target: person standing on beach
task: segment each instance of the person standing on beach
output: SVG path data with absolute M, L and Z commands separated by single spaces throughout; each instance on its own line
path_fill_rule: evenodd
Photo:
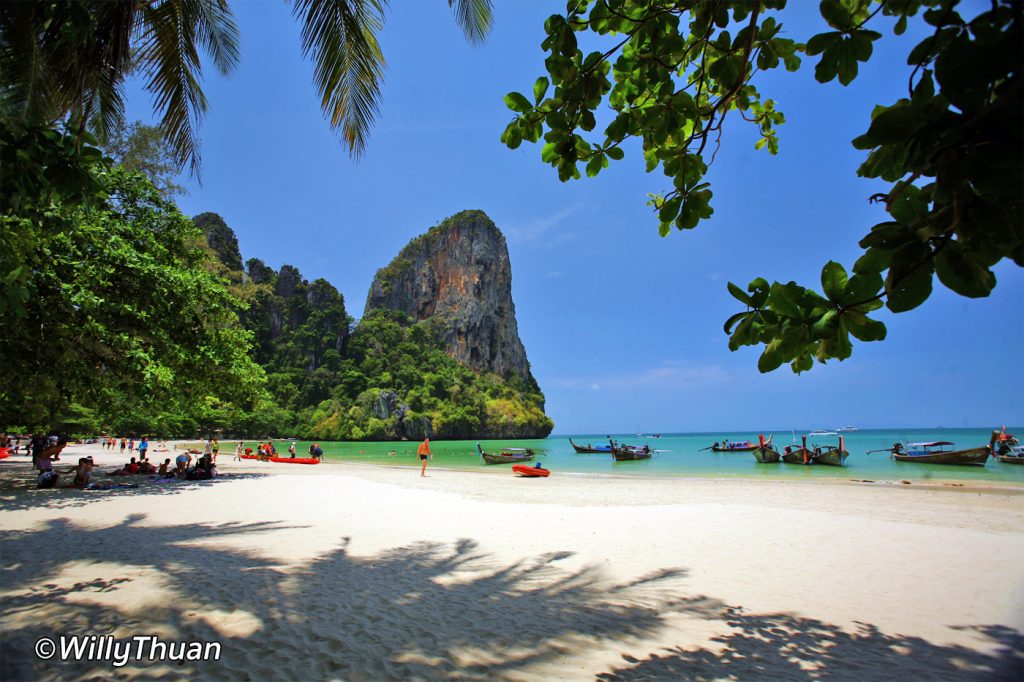
M 134 452 L 135 446 L 135 440 L 133 436 L 129 441 L 128 444 L 129 455 L 130 455 Z
M 289 449 L 289 454 L 292 459 L 296 458 L 296 449 L 294 441 L 293 440 L 290 444 Z
M 212 442 L 211 448 L 212 454 L 212 462 L 215 463 L 218 455 L 220 446 L 219 445 L 219 440 L 215 437 Z
M 140 459 L 141 460 L 146 458 L 149 446 L 148 438 L 145 436 L 143 436 L 140 442 L 138 447 Z
M 236 447 L 234 461 L 241 461 L 244 448 L 244 441 L 239 441 Z
M 213 448 L 211 439 L 207 439 L 204 447 L 204 451 L 203 455 L 208 457 L 208 455 L 212 457 Z
M 126 437 L 122 437 L 120 441 L 120 451 L 123 456 L 123 454 L 126 448 L 127 442 L 125 438 Z
M 421 477 L 425 477 L 425 471 L 427 464 L 428 458 L 432 456 L 429 443 L 429 438 L 426 436 L 418 447 L 417 453 L 421 462 Z

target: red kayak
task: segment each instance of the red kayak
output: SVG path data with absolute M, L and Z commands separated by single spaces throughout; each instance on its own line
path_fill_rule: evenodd
M 548 477 L 550 474 L 550 470 L 522 464 L 516 464 L 512 466 L 512 471 L 524 477 Z
M 305 464 L 310 465 L 319 463 L 319 460 L 312 458 L 301 458 L 279 457 L 270 457 L 268 461 L 278 463 Z M 241 455 L 241 459 L 257 460 L 258 456 L 254 454 L 249 455 Z
M 9 457 L 11 453 L 9 448 L 0 448 L 0 459 L 3 459 Z

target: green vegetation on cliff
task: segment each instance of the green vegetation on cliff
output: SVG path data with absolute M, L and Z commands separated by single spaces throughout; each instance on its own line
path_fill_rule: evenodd
M 320 440 L 367 440 L 416 439 L 429 435 L 440 438 L 525 437 L 548 435 L 554 424 L 543 412 L 544 396 L 534 381 L 514 375 L 506 377 L 470 369 L 449 356 L 442 341 L 443 319 L 433 318 L 416 323 L 402 312 L 373 310 L 354 328 L 341 294 L 326 280 L 305 281 L 296 267 L 285 265 L 277 272 L 258 259 L 248 259 L 244 274 L 229 266 L 240 261 L 234 233 L 217 214 L 205 213 L 195 219 L 206 231 L 212 254 L 220 261 L 211 267 L 233 282 L 232 292 L 246 307 L 239 317 L 253 337 L 252 358 L 267 372 L 267 397 L 256 414 L 245 415 L 241 422 L 264 433 L 293 435 Z M 389 267 L 411 268 L 411 263 L 400 258 Z
M 415 324 L 402 312 L 374 311 L 360 322 L 348 344 L 346 355 L 339 368 L 340 382 L 332 391 L 332 398 L 321 402 L 311 416 L 309 436 L 316 439 L 379 440 L 402 438 L 417 439 L 430 432 L 437 438 L 453 439 L 479 437 L 514 438 L 549 434 L 554 424 L 543 412 L 543 396 L 538 387 L 517 376 L 505 379 L 491 372 L 477 372 L 460 364 L 446 353 L 434 328 L 438 323 L 435 317 Z

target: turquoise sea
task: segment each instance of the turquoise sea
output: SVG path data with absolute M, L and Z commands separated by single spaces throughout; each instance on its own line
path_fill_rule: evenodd
M 952 479 L 970 481 L 997 481 L 1024 484 L 1024 465 L 1009 465 L 990 458 L 984 467 L 949 466 L 896 462 L 885 452 L 867 454 L 868 450 L 886 448 L 898 441 L 951 441 L 960 449 L 982 446 L 989 442 L 991 429 L 907 429 L 861 430 L 843 433 L 849 456 L 846 467 L 758 464 L 750 452 L 716 453 L 702 449 L 724 439 L 757 441 L 758 431 L 666 434 L 659 438 L 634 434 L 572 434 L 572 439 L 578 444 L 607 444 L 607 436 L 628 444 L 648 444 L 657 451 L 650 460 L 614 462 L 610 454 L 575 454 L 567 435 L 551 436 L 545 439 L 508 441 L 479 441 L 485 451 L 495 452 L 504 447 L 529 447 L 541 453 L 536 459 L 555 473 L 619 475 L 636 476 L 789 479 L 839 478 L 843 479 L 900 480 Z M 418 442 L 321 442 L 326 460 L 370 462 L 377 464 L 414 466 L 418 464 L 415 454 Z M 484 470 L 490 473 L 511 475 L 510 465 L 484 465 L 475 448 L 476 441 L 432 441 L 432 467 Z M 806 431 L 763 431 L 765 436 L 774 435 L 773 442 L 780 450 L 787 444 L 798 443 Z M 838 436 L 809 437 L 808 444 L 838 443 Z M 298 457 L 305 456 L 310 442 L 297 442 Z M 1009 432 L 1024 438 L 1024 427 L 1007 428 Z M 282 452 L 288 447 L 279 441 L 275 444 Z

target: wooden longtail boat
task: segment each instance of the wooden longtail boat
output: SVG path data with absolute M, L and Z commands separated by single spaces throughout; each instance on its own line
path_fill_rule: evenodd
M 759 437 L 759 444 L 757 448 L 753 450 L 753 454 L 757 462 L 762 463 L 778 463 L 780 460 L 780 453 L 770 444 L 771 438 L 766 441 L 762 434 Z
M 479 444 L 477 444 L 478 451 L 486 464 L 494 464 L 517 463 L 532 460 L 535 454 L 532 450 L 524 449 L 512 449 L 514 448 L 503 449 L 499 454 L 493 454 L 484 452 Z
M 1000 462 L 1008 464 L 1017 464 L 1019 465 L 1024 464 L 1024 446 L 1014 446 L 1009 454 L 1003 454 L 998 456 Z
M 811 450 L 813 458 L 815 464 L 833 466 L 844 466 L 844 462 L 850 453 L 844 449 L 841 437 L 839 447 L 830 445 L 815 448 Z
M 752 452 L 756 460 L 760 463 L 778 463 L 781 459 L 779 452 L 769 445 L 763 447 L 759 447 Z
M 714 443 L 710 449 L 714 452 L 751 452 L 759 449 L 762 445 L 753 443 L 749 441 L 726 441 L 723 443 Z M 771 436 L 765 441 L 762 436 L 758 439 L 765 444 L 770 444 L 773 436 Z
M 648 445 L 640 446 L 633 446 L 621 444 L 616 446 L 614 441 L 610 441 L 612 455 L 615 461 L 630 461 L 635 460 L 648 459 L 652 457 L 652 450 Z
M 832 445 L 815 445 L 809 448 L 807 444 L 807 436 L 802 436 L 802 443 L 800 447 L 787 446 L 782 456 L 782 460 L 787 463 L 811 465 L 843 466 L 849 453 L 845 448 L 844 437 L 840 436 L 838 446 Z
M 912 443 L 905 446 L 901 443 L 894 444 L 892 451 L 892 457 L 898 461 L 950 465 L 961 465 L 984 466 L 992 450 L 990 445 L 962 450 L 944 450 L 945 446 L 954 447 L 953 442 L 943 441 Z
M 792 446 L 786 446 L 781 456 L 783 462 L 791 464 L 800 464 L 807 465 L 814 464 L 813 453 L 807 447 L 807 436 L 802 436 L 802 443 L 800 447 Z
M 585 446 L 581 446 L 574 443 L 570 437 L 569 439 L 570 443 L 577 453 L 583 454 L 586 453 L 599 453 L 606 454 L 611 452 L 611 446 L 595 446 L 588 444 Z

